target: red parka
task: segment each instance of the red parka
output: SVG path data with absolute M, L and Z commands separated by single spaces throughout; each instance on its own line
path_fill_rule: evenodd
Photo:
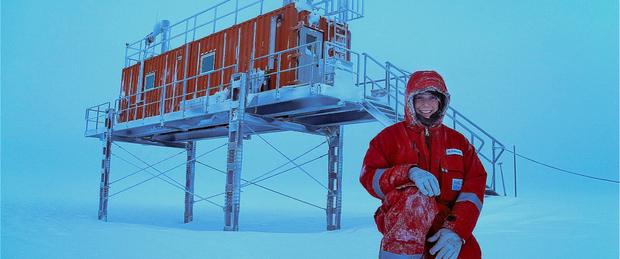
M 476 153 L 475 149 L 463 135 L 452 129 L 441 124 L 449 104 L 450 96 L 443 80 L 440 75 L 433 71 L 421 71 L 413 74 L 408 82 L 406 92 L 405 121 L 397 123 L 386 128 L 371 140 L 368 150 L 364 159 L 359 181 L 372 196 L 382 200 L 380 211 L 385 212 L 390 209 L 390 204 L 385 200 L 386 196 L 392 192 L 415 185 L 408 177 L 408 170 L 414 166 L 432 173 L 438 180 L 441 192 L 439 196 L 434 198 L 437 204 L 438 213 L 434 219 L 428 237 L 442 228 L 447 228 L 454 231 L 465 241 L 472 240 L 478 250 L 477 244 L 471 235 L 481 212 L 486 184 L 487 174 Z M 435 92 L 441 94 L 438 120 L 431 126 L 427 128 L 420 122 L 414 111 L 413 96 L 426 92 Z M 383 226 L 379 226 L 380 232 Z

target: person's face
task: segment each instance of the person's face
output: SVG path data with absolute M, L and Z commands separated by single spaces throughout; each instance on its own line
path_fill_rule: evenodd
M 414 108 L 416 113 L 428 119 L 434 113 L 438 110 L 439 105 L 439 101 L 437 97 L 429 93 L 423 93 L 414 96 Z

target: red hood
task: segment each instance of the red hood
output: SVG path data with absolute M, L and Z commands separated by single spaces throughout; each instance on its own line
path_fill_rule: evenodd
M 441 124 L 449 105 L 450 97 L 447 88 L 443 79 L 436 71 L 418 71 L 412 74 L 407 84 L 406 95 L 405 122 L 409 125 L 415 126 L 417 124 L 421 125 L 415 114 L 413 102 L 413 96 L 426 92 L 437 92 L 443 95 L 441 102 L 439 113 L 439 118 L 433 126 L 436 126 Z

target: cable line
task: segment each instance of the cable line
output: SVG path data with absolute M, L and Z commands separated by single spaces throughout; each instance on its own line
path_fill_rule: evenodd
M 595 177 L 587 175 L 577 173 L 566 170 L 546 164 L 535 160 L 516 153 L 505 148 L 506 147 L 500 147 L 504 150 L 517 156 L 525 159 L 538 164 L 557 170 L 563 172 L 574 175 L 588 178 L 603 181 L 614 183 L 620 183 L 620 181 L 607 179 L 603 178 Z

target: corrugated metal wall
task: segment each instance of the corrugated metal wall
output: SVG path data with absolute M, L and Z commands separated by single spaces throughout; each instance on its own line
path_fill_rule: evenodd
M 233 74 L 239 72 L 247 72 L 250 68 L 250 61 L 254 58 L 269 55 L 271 21 L 272 17 L 283 15 L 276 28 L 276 35 L 275 52 L 281 51 L 298 46 L 298 31 L 296 27 L 301 20 L 307 24 L 308 11 L 298 12 L 295 6 L 291 4 L 197 40 L 144 61 L 144 69 L 141 75 L 141 62 L 122 70 L 121 95 L 127 96 L 119 101 L 119 122 L 125 122 L 160 115 L 162 111 L 168 113 L 180 110 L 182 101 L 204 96 L 208 93 L 211 95 L 227 87 Z M 214 70 L 220 70 L 200 77 L 202 55 L 214 55 Z M 279 86 L 294 85 L 296 77 L 295 70 L 280 74 Z M 279 61 L 281 70 L 297 67 L 297 59 L 283 55 Z M 146 77 L 155 73 L 154 89 L 144 89 Z M 318 29 L 324 32 L 323 40 L 329 40 L 327 33 L 327 22 L 324 18 L 320 20 Z M 268 58 L 257 60 L 252 67 L 264 69 L 268 68 Z M 276 76 L 273 75 L 268 90 L 276 89 Z M 237 66 L 223 70 L 219 69 L 234 65 Z M 162 97 L 166 99 L 162 108 Z

